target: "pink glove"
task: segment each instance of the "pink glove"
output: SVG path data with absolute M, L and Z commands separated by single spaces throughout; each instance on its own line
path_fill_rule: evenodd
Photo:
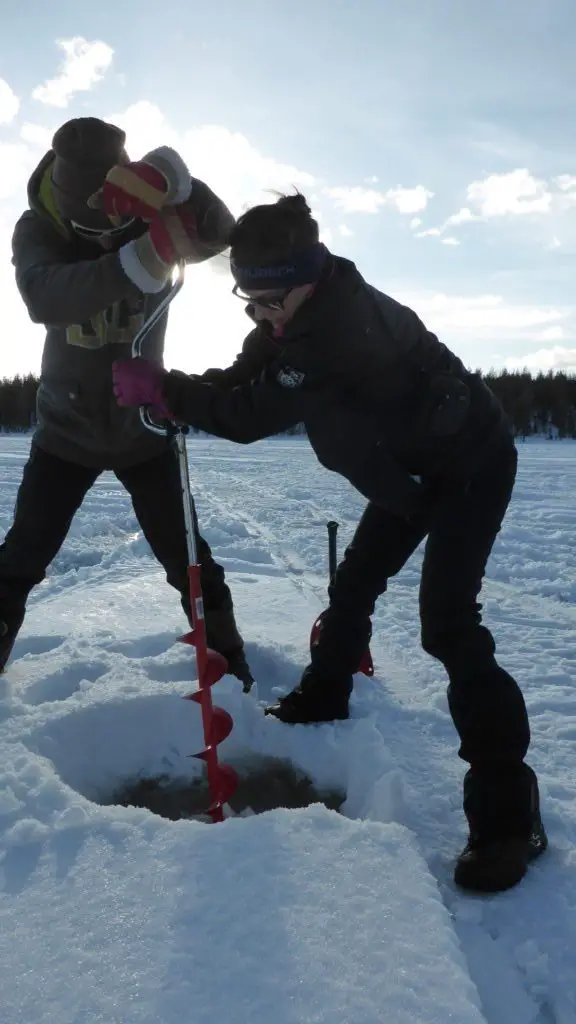
M 112 366 L 113 390 L 120 406 L 152 406 L 158 414 L 166 418 L 171 418 L 170 412 L 165 405 L 162 392 L 164 378 L 167 372 L 155 362 L 139 357 L 132 359 L 127 359 L 115 361 Z

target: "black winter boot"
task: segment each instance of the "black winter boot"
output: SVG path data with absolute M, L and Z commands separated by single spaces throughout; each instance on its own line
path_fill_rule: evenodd
M 3 672 L 10 656 L 24 618 L 24 611 L 6 615 L 6 618 L 0 618 L 0 674 Z
M 326 681 L 315 676 L 312 667 L 308 666 L 304 672 L 300 684 L 276 704 L 265 708 L 265 714 L 274 716 L 286 724 L 309 724 L 349 719 L 349 700 L 353 687 L 352 678 Z
M 538 784 L 535 774 L 529 766 L 524 764 L 510 772 L 486 776 L 471 769 L 466 775 L 464 783 L 464 807 L 470 830 L 468 843 L 455 864 L 454 883 L 464 889 L 487 893 L 501 892 L 514 887 L 522 880 L 530 863 L 546 850 L 548 842 L 540 814 Z
M 243 691 L 247 693 L 252 687 L 254 680 L 246 659 L 243 640 L 236 625 L 233 609 L 205 610 L 205 619 L 208 647 L 223 655 L 227 659 L 229 672 L 240 680 L 243 684 Z

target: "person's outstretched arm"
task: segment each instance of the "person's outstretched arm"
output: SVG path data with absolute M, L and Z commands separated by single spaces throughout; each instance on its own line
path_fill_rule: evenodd
M 113 366 L 114 391 L 121 406 L 147 405 L 153 407 L 172 419 L 223 438 L 245 444 L 282 432 L 307 419 L 308 413 L 316 398 L 313 390 L 303 386 L 283 386 L 277 379 L 229 388 L 222 388 L 176 371 L 166 372 L 158 364 L 142 359 L 116 361 Z
M 165 375 L 162 385 L 162 397 L 173 418 L 210 434 L 240 443 L 247 444 L 282 432 L 305 420 L 312 398 L 308 390 L 284 387 L 277 383 L 257 383 L 224 389 L 171 372 Z

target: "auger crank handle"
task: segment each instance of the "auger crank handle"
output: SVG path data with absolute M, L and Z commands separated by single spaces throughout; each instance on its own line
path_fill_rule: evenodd
M 177 268 L 177 274 L 168 292 L 139 330 L 135 336 L 132 345 L 132 358 L 141 357 L 143 342 L 149 333 L 165 313 L 171 303 L 182 288 L 185 278 L 185 263 L 180 263 Z M 159 435 L 165 436 L 169 434 L 170 427 L 160 425 L 151 418 L 149 410 L 146 406 L 141 406 L 139 411 L 141 421 L 147 429 Z

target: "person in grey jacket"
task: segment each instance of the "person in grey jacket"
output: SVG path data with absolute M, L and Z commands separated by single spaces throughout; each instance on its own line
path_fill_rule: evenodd
M 193 178 L 176 152 L 163 146 L 135 164 L 128 161 L 123 130 L 96 118 L 80 118 L 65 123 L 54 135 L 52 147 L 31 177 L 28 188 L 29 209 L 18 219 L 13 236 L 13 256 L 17 285 L 32 320 L 47 327 L 37 399 L 38 423 L 17 497 L 14 520 L 0 548 L 0 672 L 4 669 L 23 621 L 28 594 L 42 579 L 65 539 L 74 515 L 90 488 L 104 470 L 112 470 L 130 494 L 137 519 L 170 584 L 180 592 L 183 607 L 190 620 L 185 533 L 177 458 L 173 444 L 143 427 L 137 409 L 119 409 L 112 390 L 112 363 L 129 352 L 134 334 L 164 298 L 175 262 L 198 263 L 224 251 L 235 218 L 205 183 Z M 208 643 L 228 659 L 230 670 L 249 688 L 252 681 L 223 568 L 214 561 L 208 544 L 198 535 Z M 149 215 L 108 217 L 96 200 L 115 171 L 129 176 L 142 199 L 152 199 L 151 211 L 141 202 L 132 207 Z M 146 340 L 146 354 L 161 362 L 168 314 L 163 315 Z

